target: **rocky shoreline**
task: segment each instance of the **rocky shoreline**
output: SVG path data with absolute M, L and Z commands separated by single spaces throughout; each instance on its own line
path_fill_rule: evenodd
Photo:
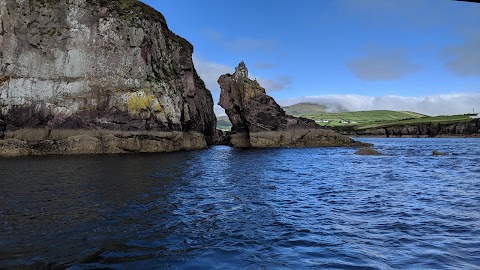
M 26 129 L 7 134 L 5 139 L 0 139 L 0 156 L 53 155 L 92 154 L 108 154 L 137 153 L 170 152 L 182 150 L 194 150 L 205 149 L 207 146 L 207 142 L 203 134 L 196 132 L 148 132 L 144 131 L 134 132 L 113 131 L 105 130 L 68 130 L 64 129 L 47 131 L 38 129 Z
M 390 138 L 448 138 L 450 137 L 455 138 L 462 137 L 466 138 L 471 137 L 475 138 L 480 137 L 480 119 L 474 119 L 470 121 L 454 123 L 427 123 L 403 125 L 395 125 L 366 129 L 358 129 L 354 127 L 342 127 L 333 129 L 341 134 L 354 137 L 367 137 Z

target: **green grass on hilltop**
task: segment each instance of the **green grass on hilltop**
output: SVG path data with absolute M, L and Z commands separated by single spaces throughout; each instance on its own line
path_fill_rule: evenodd
M 305 117 L 316 121 L 318 125 L 329 127 L 339 128 L 343 127 L 348 128 L 365 129 L 398 125 L 422 124 L 437 123 L 454 123 L 471 121 L 468 115 L 436 116 L 429 116 L 415 112 L 405 111 L 377 110 L 373 110 L 371 111 L 339 112 L 333 113 L 324 112 L 312 113 L 292 113 L 291 115 L 298 117 Z M 217 128 L 224 130 L 230 130 L 231 126 L 227 116 L 217 117 Z M 309 104 L 305 106 L 301 106 L 300 108 L 308 108 Z M 314 106 L 317 110 L 319 107 Z
M 468 115 L 453 115 L 449 116 L 444 116 L 424 117 L 411 119 L 407 119 L 396 121 L 386 121 L 374 122 L 367 124 L 357 126 L 360 129 L 364 129 L 380 127 L 399 125 L 425 124 L 436 123 L 448 124 L 451 123 L 467 122 L 471 120 Z
M 326 111 L 327 107 L 323 105 L 319 104 L 304 102 L 306 103 L 299 103 L 294 105 L 283 107 L 283 108 L 287 114 L 292 115 L 297 115 L 312 114 L 323 113 Z
M 325 113 L 305 114 L 293 114 L 294 116 L 303 117 L 315 120 L 319 125 L 326 126 L 342 126 L 355 125 L 359 126 L 374 122 L 395 121 L 403 120 L 408 119 L 417 119 L 426 116 L 424 115 L 412 112 L 404 111 L 376 110 L 372 111 L 341 112 L 335 113 L 331 113 L 323 112 Z
M 230 131 L 232 125 L 231 124 L 228 117 L 226 116 L 221 116 L 217 117 L 217 129 L 219 129 L 225 131 Z

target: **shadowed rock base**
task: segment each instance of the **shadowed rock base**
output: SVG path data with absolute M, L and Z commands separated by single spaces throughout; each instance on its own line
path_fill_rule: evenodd
M 30 129 L 28 130 L 19 130 L 15 132 L 6 134 L 6 139 L 0 141 L 0 155 L 5 156 L 36 155 L 65 154 L 106 154 L 129 153 L 164 152 L 169 152 L 183 150 L 192 150 L 203 149 L 207 147 L 207 143 L 204 135 L 197 132 L 135 132 L 109 131 L 83 130 L 55 130 L 49 131 L 42 129 Z
M 330 130 L 310 129 L 300 129 L 302 130 L 279 131 L 274 132 L 272 131 L 249 133 L 251 134 L 242 134 L 242 140 L 234 140 L 232 135 L 231 145 L 235 147 L 315 147 L 334 147 L 345 146 L 358 147 L 365 146 L 365 143 L 356 142 L 348 137 L 342 136 Z

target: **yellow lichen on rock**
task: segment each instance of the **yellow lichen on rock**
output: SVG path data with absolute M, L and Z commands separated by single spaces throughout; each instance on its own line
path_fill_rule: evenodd
M 134 92 L 128 93 L 126 94 L 126 98 L 128 110 L 131 113 L 137 114 L 141 112 L 143 110 L 162 111 L 162 107 L 155 95 L 147 93 L 144 91 L 136 91 L 138 92 Z

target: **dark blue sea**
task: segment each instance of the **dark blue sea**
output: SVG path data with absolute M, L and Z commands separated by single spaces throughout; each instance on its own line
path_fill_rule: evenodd
M 219 145 L 200 151 L 159 154 L 58 156 L 0 158 L 0 269 L 318 269 L 480 269 L 480 138 L 460 139 L 359 139 L 374 144 L 384 156 L 356 156 L 352 148 L 258 149 L 242 150 Z M 432 150 L 447 152 L 447 156 L 432 156 Z

